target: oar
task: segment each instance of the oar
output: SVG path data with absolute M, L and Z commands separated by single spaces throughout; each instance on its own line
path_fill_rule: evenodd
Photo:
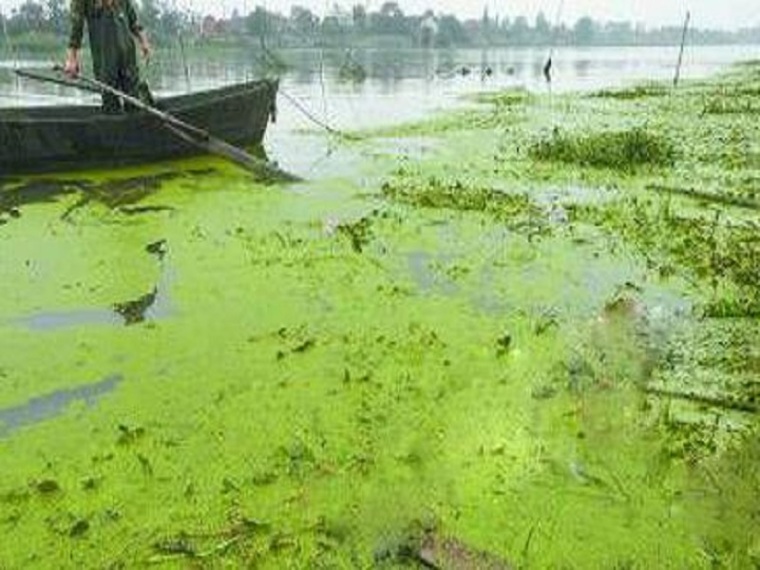
M 125 102 L 157 118 L 170 131 L 187 142 L 209 153 L 222 157 L 255 174 L 262 175 L 269 179 L 288 181 L 296 181 L 300 179 L 267 161 L 260 159 L 214 136 L 207 131 L 190 124 L 164 111 L 157 109 L 137 98 L 131 96 L 100 81 L 80 74 L 75 77 L 75 81 L 70 82 L 62 79 L 40 75 L 27 71 L 17 70 L 18 74 L 22 76 L 72 87 L 83 87 L 90 91 L 101 93 L 108 93 L 120 98 Z M 55 66 L 53 70 L 60 73 L 64 70 L 59 66 Z

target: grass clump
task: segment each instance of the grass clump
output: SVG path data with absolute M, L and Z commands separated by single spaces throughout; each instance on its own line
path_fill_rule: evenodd
M 643 128 L 638 127 L 630 130 L 614 132 L 604 132 L 581 137 L 562 133 L 559 129 L 555 129 L 550 139 L 541 141 L 533 145 L 529 151 L 530 156 L 535 160 L 562 162 L 600 168 L 608 168 L 621 171 L 628 171 L 643 166 L 672 166 L 675 160 L 675 150 L 672 144 L 662 136 L 652 133 Z

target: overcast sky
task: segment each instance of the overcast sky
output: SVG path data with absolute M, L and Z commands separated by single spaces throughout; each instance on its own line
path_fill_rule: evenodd
M 683 19 L 686 10 L 691 9 L 695 26 L 732 29 L 740 27 L 760 25 L 760 0 L 565 0 L 561 18 L 570 24 L 585 14 L 600 20 L 625 19 L 650 25 L 679 24 Z M 437 12 L 451 12 L 463 17 L 479 17 L 487 5 L 491 14 L 501 14 L 510 16 L 525 15 L 532 19 L 540 11 L 544 11 L 550 20 L 554 21 L 561 0 L 397 0 L 404 12 L 409 14 L 420 13 L 431 7 Z M 347 8 L 361 1 L 371 10 L 378 10 L 384 0 L 281 0 L 166 0 L 171 4 L 217 15 L 228 15 L 235 9 L 245 13 L 257 5 L 265 5 L 268 9 L 287 13 L 293 4 L 308 7 L 321 16 L 336 3 Z M 0 0 L 0 7 L 7 13 L 23 0 Z

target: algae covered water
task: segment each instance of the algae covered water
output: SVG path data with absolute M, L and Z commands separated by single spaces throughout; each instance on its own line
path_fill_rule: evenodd
M 471 99 L 468 105 L 415 122 L 356 131 L 351 139 L 329 138 L 331 167 L 299 185 L 263 185 L 217 159 L 203 158 L 133 169 L 30 179 L 4 179 L 0 188 L 0 567 L 525 568 L 754 568 L 760 563 L 758 401 L 760 381 L 757 211 L 760 206 L 760 70 L 748 63 L 674 91 L 664 83 L 550 96 L 521 89 L 500 90 Z

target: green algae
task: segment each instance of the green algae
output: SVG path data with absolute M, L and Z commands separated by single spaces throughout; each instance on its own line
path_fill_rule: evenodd
M 38 396 L 117 374 L 124 380 L 93 407 L 74 402 L 59 417 L 25 427 L 0 440 L 0 522 L 5 537 L 0 565 L 14 567 L 68 565 L 72 567 L 402 567 L 426 562 L 459 567 L 473 559 L 517 567 L 623 568 L 750 567 L 757 564 L 758 458 L 756 414 L 746 412 L 757 396 L 756 317 L 710 319 L 709 304 L 754 299 L 756 256 L 752 211 L 725 202 L 720 217 L 691 197 L 652 191 L 652 183 L 746 196 L 753 184 L 751 162 L 738 160 L 730 169 L 707 159 L 723 147 L 724 128 L 749 141 L 756 127 L 727 114 L 709 116 L 717 124 L 695 125 L 681 115 L 700 109 L 706 84 L 673 98 L 558 100 L 506 95 L 503 109 L 485 99 L 481 110 L 399 130 L 439 138 L 435 151 L 419 160 L 378 158 L 369 185 L 338 179 L 301 185 L 295 192 L 252 185 L 246 177 L 213 163 L 214 173 L 153 178 L 157 172 L 127 172 L 123 199 L 81 200 L 83 190 L 59 193 L 56 199 L 17 204 L 22 216 L 1 227 L 0 407 L 11 408 Z M 652 125 L 678 149 L 672 164 L 625 174 L 580 163 L 535 162 L 528 150 L 567 115 L 569 123 L 628 133 L 642 121 L 619 110 L 644 104 Z M 88 324 L 42 332 L 19 329 L 16 318 L 36 311 L 107 307 L 146 295 L 168 270 L 172 314 L 123 327 Z

